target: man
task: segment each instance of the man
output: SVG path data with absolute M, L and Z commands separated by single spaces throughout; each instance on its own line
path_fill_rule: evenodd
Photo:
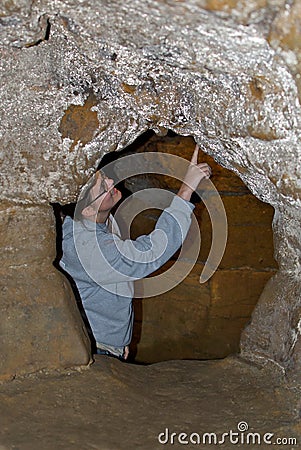
M 63 224 L 63 256 L 60 262 L 61 267 L 71 275 L 77 286 L 85 312 L 96 342 L 97 353 L 116 357 L 124 361 L 128 358 L 130 341 L 132 336 L 133 320 L 132 299 L 134 294 L 133 285 L 134 280 L 144 278 L 162 266 L 176 252 L 183 242 L 190 227 L 192 211 L 194 207 L 190 202 L 191 196 L 198 186 L 201 180 L 211 177 L 211 169 L 207 163 L 197 163 L 199 147 L 196 146 L 188 169 L 181 187 L 173 199 L 169 207 L 164 210 L 160 216 L 153 232 L 139 237 L 135 240 L 128 239 L 122 240 L 118 234 L 118 230 L 110 218 L 112 208 L 121 200 L 122 194 L 115 188 L 113 179 L 107 178 L 101 171 L 97 171 L 78 202 L 74 219 L 67 217 Z

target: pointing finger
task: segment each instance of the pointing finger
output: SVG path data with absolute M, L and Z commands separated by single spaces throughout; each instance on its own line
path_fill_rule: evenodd
M 191 162 L 195 164 L 197 164 L 197 163 L 199 148 L 198 144 L 196 144 L 193 155 L 192 154 Z

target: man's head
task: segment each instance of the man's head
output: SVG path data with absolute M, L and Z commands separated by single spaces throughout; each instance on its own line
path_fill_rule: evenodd
M 85 187 L 77 203 L 76 209 L 75 220 L 81 220 L 85 219 L 97 222 L 105 222 L 111 210 L 118 202 L 122 196 L 121 192 L 114 187 L 114 180 L 106 177 L 104 173 L 99 170 L 93 176 Z

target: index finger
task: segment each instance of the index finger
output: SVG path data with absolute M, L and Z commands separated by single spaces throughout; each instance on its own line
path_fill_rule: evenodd
M 198 144 L 196 144 L 191 160 L 192 163 L 197 164 L 198 156 L 199 148 Z

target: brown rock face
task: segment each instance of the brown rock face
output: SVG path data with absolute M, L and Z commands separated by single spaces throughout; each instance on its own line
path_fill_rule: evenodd
M 301 436 L 297 413 L 300 402 L 300 390 L 287 385 L 274 368 L 260 368 L 236 358 L 228 358 L 218 361 L 168 361 L 148 366 L 123 364 L 115 359 L 98 356 L 90 370 L 76 371 L 45 376 L 33 375 L 25 379 L 0 386 L 1 409 L 0 416 L 2 427 L 0 431 L 2 449 L 16 448 L 39 450 L 43 441 L 43 450 L 64 450 L 74 447 L 85 449 L 128 450 L 132 448 L 151 450 L 163 448 L 204 448 L 214 445 L 218 447 L 218 442 L 224 440 L 224 448 L 239 447 L 268 449 L 277 438 L 283 442 L 282 448 L 297 449 Z
M 59 131 L 61 134 L 63 139 L 66 138 L 72 139 L 73 143 L 69 150 L 70 152 L 73 151 L 75 146 L 80 142 L 85 145 L 91 141 L 99 127 L 99 123 L 96 111 L 92 111 L 92 107 L 97 105 L 97 100 L 94 94 L 92 92 L 87 98 L 83 106 L 79 105 L 72 105 L 66 110 L 59 127 Z
M 0 367 L 1 379 L 39 370 L 44 367 L 67 367 L 89 363 L 89 343 L 76 306 L 71 297 L 71 290 L 63 276 L 51 265 L 55 255 L 55 229 L 54 218 L 49 207 L 7 205 L 0 210 L 0 240 L 3 250 L 1 254 L 1 305 L 3 318 L 0 329 L 2 352 Z M 70 345 L 73 340 L 74 346 Z
M 52 267 L 55 244 L 52 213 L 48 202 L 68 203 L 75 200 L 80 188 L 106 152 L 123 149 L 149 128 L 162 135 L 169 129 L 182 136 L 192 136 L 216 162 L 235 173 L 258 199 L 270 204 L 275 210 L 273 221 L 275 255 L 280 271 L 269 282 L 254 311 L 251 322 L 243 334 L 241 345 L 243 356 L 265 362 L 269 360 L 295 373 L 300 364 L 300 271 L 301 249 L 300 224 L 300 112 L 298 88 L 298 44 L 295 40 L 298 26 L 298 1 L 286 6 L 283 1 L 229 2 L 152 1 L 82 2 L 72 1 L 27 0 L 20 2 L 4 2 L 0 7 L 1 42 L 0 51 L 0 111 L 1 213 L 4 221 L 1 241 L 3 264 L 2 315 L 8 319 L 2 323 L 3 352 L 11 361 L 1 368 L 0 378 L 49 366 L 88 364 L 89 352 L 79 316 L 65 283 Z M 216 293 L 215 303 L 221 294 L 218 288 L 224 274 L 216 273 L 216 281 L 212 280 L 212 291 Z M 14 362 L 10 353 L 17 345 L 19 354 Z M 257 207 L 245 200 L 245 212 Z M 253 263 L 258 256 L 248 246 Z M 223 271 L 232 257 L 225 255 Z M 265 251 L 260 251 L 260 259 L 267 262 Z M 252 305 L 260 289 L 255 288 Z M 212 308 L 217 317 L 223 313 Z M 201 8 L 215 9 L 215 14 Z M 257 278 L 264 284 L 261 274 Z M 202 310 L 198 320 L 202 321 Z
M 218 269 L 210 280 L 203 284 L 199 283 L 199 276 L 208 257 L 212 238 L 212 224 L 207 210 L 202 202 L 197 202 L 194 212 L 198 221 L 202 237 L 201 247 L 197 262 L 192 271 L 185 279 L 172 290 L 153 298 L 135 300 L 136 321 L 132 349 L 136 354 L 136 361 L 153 362 L 168 359 L 197 359 L 220 358 L 239 351 L 240 334 L 248 322 L 266 283 L 276 271 L 277 265 L 273 257 L 273 247 L 272 222 L 274 211 L 272 207 L 256 199 L 236 175 L 218 165 L 211 157 L 201 152 L 198 161 L 206 161 L 211 166 L 213 174 L 212 180 L 219 192 L 225 207 L 228 223 L 228 240 L 225 252 Z M 178 155 L 189 160 L 194 148 L 193 139 L 176 136 L 159 137 L 153 136 L 136 151 L 158 153 L 158 160 L 162 153 L 166 154 Z M 154 187 L 164 189 L 172 187 L 175 192 L 181 183 L 168 177 L 149 175 L 130 178 L 126 185 L 133 191 Z M 160 211 L 146 210 L 136 217 L 131 228 L 133 237 L 150 232 Z M 174 260 L 163 266 L 159 273 L 169 269 L 175 261 L 177 254 Z M 193 235 L 188 237 L 194 245 Z
M 271 27 L 268 39 L 272 46 L 280 52 L 283 58 L 284 58 L 295 78 L 299 93 L 299 100 L 301 97 L 300 93 L 301 91 L 301 78 L 300 80 L 301 58 L 300 29 L 301 25 L 301 5 L 299 1 L 294 1 L 279 11 L 274 20 Z

